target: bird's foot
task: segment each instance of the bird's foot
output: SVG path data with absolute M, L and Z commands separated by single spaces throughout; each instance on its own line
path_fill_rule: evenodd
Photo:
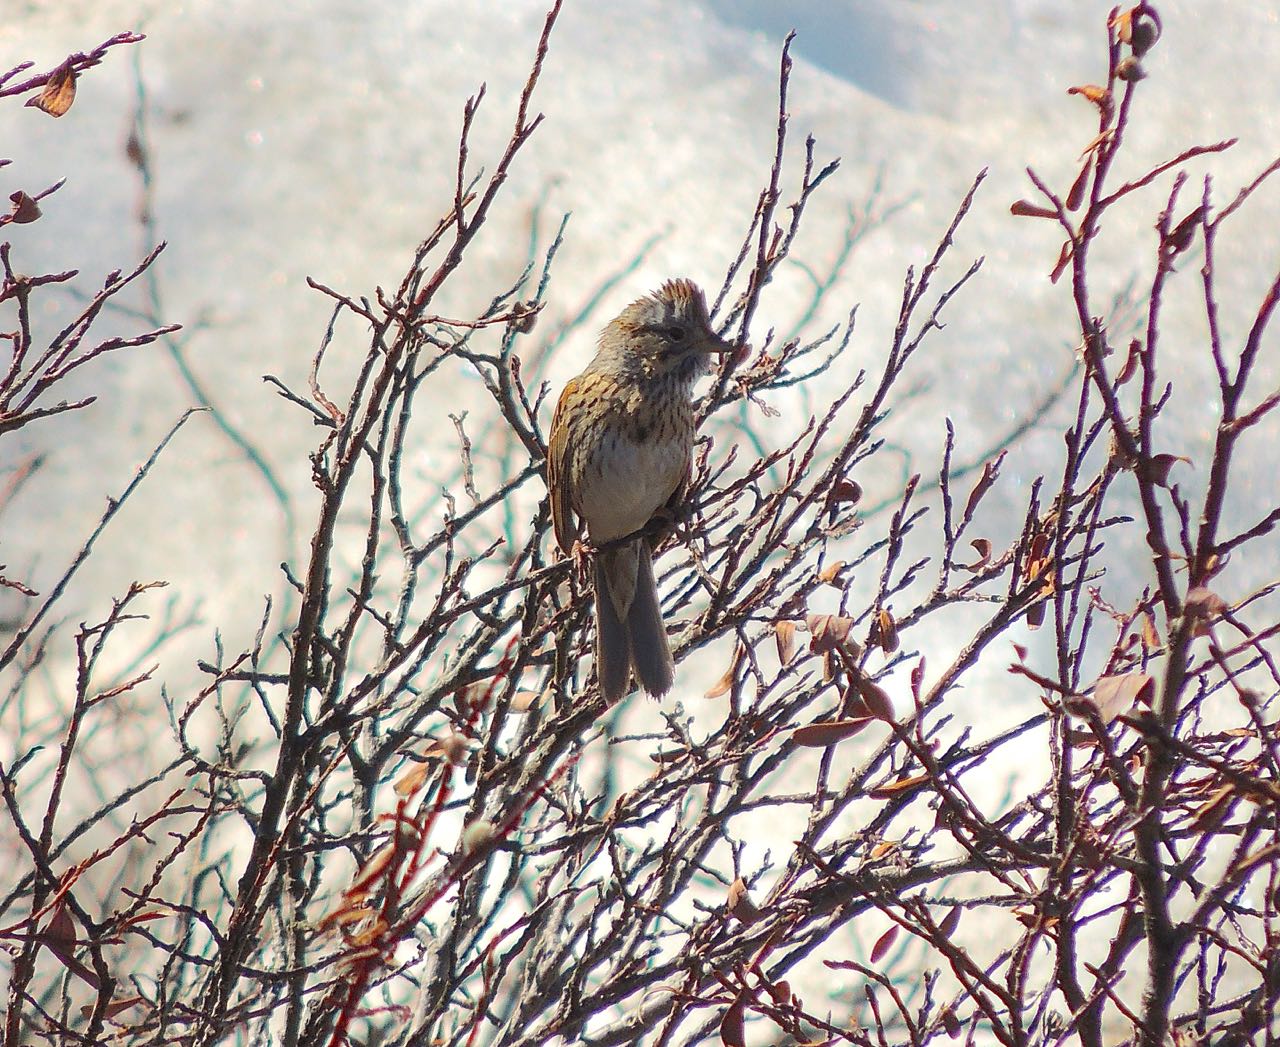
M 569 554 L 575 576 L 579 579 L 585 581 L 589 576 L 591 562 L 594 558 L 596 553 L 594 548 L 589 542 L 579 539 L 574 542 Z

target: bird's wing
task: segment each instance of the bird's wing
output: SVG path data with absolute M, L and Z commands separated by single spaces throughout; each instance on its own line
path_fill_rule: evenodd
M 565 553 L 569 553 L 578 537 L 579 526 L 572 508 L 569 459 L 571 438 L 569 421 L 570 409 L 567 405 L 577 394 L 579 379 L 574 378 L 567 383 L 558 401 L 554 415 L 548 447 L 546 477 L 549 492 L 553 526 L 558 544 Z

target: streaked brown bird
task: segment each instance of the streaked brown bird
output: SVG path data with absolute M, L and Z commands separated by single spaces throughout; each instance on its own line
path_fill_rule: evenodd
M 612 704 L 627 693 L 631 668 L 644 691 L 657 698 L 669 692 L 674 682 L 674 665 L 662 617 L 648 540 L 640 536 L 612 546 L 608 544 L 641 530 L 664 507 L 673 507 L 682 497 L 690 477 L 695 423 L 691 399 L 693 381 L 708 371 L 710 356 L 735 349 L 712 330 L 703 292 L 688 279 L 676 279 L 630 305 L 602 331 L 592 363 L 564 387 L 553 418 L 547 461 L 547 478 L 556 540 L 566 553 L 574 553 L 583 522 L 595 552 L 596 671 L 604 697 Z

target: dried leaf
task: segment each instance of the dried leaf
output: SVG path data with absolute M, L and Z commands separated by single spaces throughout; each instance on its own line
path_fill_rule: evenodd
M 1227 610 L 1229 606 L 1224 599 L 1206 587 L 1200 586 L 1191 589 L 1187 594 L 1184 606 L 1184 611 L 1188 616 L 1206 619 L 1215 618 Z
M 878 843 L 873 847 L 869 853 L 869 860 L 878 860 L 898 849 L 899 845 L 899 841 L 893 840 L 886 840 Z
M 957 1039 L 963 1034 L 963 1027 L 952 1007 L 948 1005 L 941 1009 L 939 1016 L 945 1030 L 951 1039 Z
M 1010 207 L 1010 213 L 1015 216 L 1025 217 L 1058 218 L 1058 213 L 1055 209 L 1036 204 L 1024 199 L 1018 199 Z
M 895 621 L 892 614 L 888 609 L 881 608 L 876 612 L 868 642 L 868 646 L 879 646 L 887 653 L 892 653 L 897 650 L 899 645 L 898 634 Z
M 826 566 L 818 575 L 818 581 L 824 584 L 828 584 L 839 587 L 838 575 L 846 567 L 847 562 L 843 560 L 837 560 Z
M 833 485 L 828 500 L 833 503 L 840 503 L 855 504 L 862 499 L 863 491 L 859 484 L 846 478 L 842 478 Z
M 827 614 L 810 614 L 805 617 L 810 636 L 810 648 L 815 653 L 823 653 L 835 650 L 845 644 L 850 630 L 854 624 L 851 618 Z
M 53 909 L 48 921 L 40 933 L 40 940 L 57 958 L 65 967 L 95 989 L 101 987 L 97 973 L 75 957 L 74 953 L 78 943 L 75 920 L 65 903 L 59 901 Z
M 1196 808 L 1190 828 L 1198 832 L 1207 832 L 1216 828 L 1225 820 L 1238 800 L 1234 787 L 1229 784 L 1218 789 L 1210 799 Z
M 978 555 L 978 559 L 972 563 L 965 565 L 955 565 L 960 569 L 975 572 L 983 568 L 990 560 L 992 549 L 992 543 L 987 538 L 976 538 L 970 540 L 970 545 Z
M 373 854 L 357 872 L 350 886 L 345 893 L 347 896 L 356 897 L 364 895 L 375 881 L 380 880 L 391 864 L 398 852 L 398 846 L 389 842 Z
M 796 623 L 791 620 L 781 620 L 775 623 L 775 640 L 779 661 L 784 666 L 790 663 L 794 655 L 796 645 L 795 641 Z
M 750 925 L 756 922 L 762 917 L 762 913 L 749 896 L 747 887 L 743 879 L 739 878 L 733 881 L 728 890 L 727 899 L 727 909 L 741 924 Z
M 104 1018 L 112 1018 L 129 1008 L 144 1002 L 142 997 L 137 995 L 121 997 L 109 1001 L 104 1009 Z M 91 1017 L 95 1009 L 94 1005 L 86 1005 L 81 1008 L 81 1016 L 86 1019 Z
M 792 993 L 789 981 L 783 980 L 776 983 L 766 983 L 765 987 L 774 1001 L 779 1006 L 784 1007 L 788 1005 L 792 998 Z
M 1192 463 L 1190 458 L 1166 453 L 1153 455 L 1142 472 L 1143 476 L 1151 482 L 1158 486 L 1168 488 L 1168 482 L 1171 469 L 1176 462 Z
M 1000 468 L 1007 452 L 1002 450 L 995 458 L 985 463 L 981 475 L 972 490 L 966 502 L 962 519 L 968 522 L 982 499 L 988 492 L 998 477 Z
M 1117 388 L 1128 382 L 1135 375 L 1141 356 L 1141 342 L 1136 338 L 1132 338 L 1130 343 L 1125 362 L 1115 379 L 1114 384 Z
M 453 731 L 443 737 L 435 740 L 422 751 L 422 757 L 427 758 L 443 759 L 454 766 L 461 766 L 465 764 L 470 754 L 471 742 L 467 737 L 459 732 Z
M 1150 675 L 1141 671 L 1117 675 L 1103 676 L 1096 681 L 1091 695 L 1081 697 L 1091 702 L 1096 709 L 1103 724 L 1109 724 L 1120 714 L 1126 712 L 1139 701 L 1150 706 L 1154 688 L 1154 678 Z
M 1167 259 L 1185 250 L 1190 244 L 1196 230 L 1201 224 L 1206 212 L 1204 205 L 1202 204 L 1182 219 L 1165 237 L 1161 245 L 1162 251 Z
M 912 776 L 903 777 L 873 789 L 869 791 L 868 795 L 874 798 L 887 798 L 902 792 L 913 789 L 930 780 L 926 773 Z
M 1038 630 L 1044 623 L 1047 606 L 1047 601 L 1041 599 L 1034 603 L 1028 608 L 1026 618 L 1028 626 L 1031 630 Z
M 457 710 L 462 716 L 467 717 L 474 713 L 478 715 L 489 703 L 493 682 L 492 678 L 474 681 L 455 692 L 454 699 Z
M 899 926 L 895 924 L 882 934 L 873 945 L 869 959 L 871 964 L 875 964 L 881 961 L 895 942 L 900 930 Z
M 513 695 L 509 708 L 510 712 L 518 714 L 523 714 L 541 706 L 551 697 L 553 691 L 549 688 L 541 691 L 520 690 Z
M 422 789 L 432 768 L 427 763 L 416 764 L 396 781 L 393 788 L 396 795 L 405 798 L 415 795 Z
M 13 224 L 28 224 L 38 219 L 42 213 L 37 201 L 24 191 L 20 190 L 13 193 L 9 197 L 13 204 L 10 214 L 9 219 Z
M 858 733 L 871 723 L 873 718 L 866 716 L 810 724 L 796 728 L 792 733 L 792 739 L 797 745 L 822 748 L 835 744 Z
M 895 718 L 893 704 L 887 692 L 880 686 L 862 674 L 858 674 L 855 684 L 860 697 L 873 717 L 886 722 L 894 722 Z
M 948 914 L 942 922 L 939 928 L 941 935 L 946 938 L 950 938 L 954 935 L 960 921 L 963 910 L 960 906 L 953 906 Z
M 1074 241 L 1068 240 L 1063 243 L 1058 259 L 1053 269 L 1052 269 L 1049 277 L 1052 284 L 1056 284 L 1061 277 L 1067 266 L 1070 262 L 1074 252 Z
M 1083 202 L 1088 184 L 1088 177 L 1092 169 L 1092 155 L 1086 160 L 1071 187 L 1065 201 L 1067 209 L 1074 212 L 1078 210 Z
M 745 1009 L 746 993 L 739 995 L 726 1010 L 720 1025 L 721 1040 L 724 1047 L 745 1047 Z
M 740 667 L 745 658 L 746 653 L 744 645 L 740 641 L 736 646 L 731 662 L 726 671 L 719 681 L 706 691 L 704 697 L 710 699 L 720 697 L 730 692 L 737 676 Z
M 1083 159 L 1099 149 L 1102 145 L 1113 137 L 1114 131 L 1110 127 L 1102 131 L 1092 139 L 1081 152 L 1080 158 Z
M 76 92 L 76 75 L 69 60 L 56 69 L 50 76 L 40 94 L 30 99 L 24 104 L 28 107 L 35 107 L 55 118 L 63 116 L 70 108 L 74 101 Z
M 1110 92 L 1102 86 L 1093 84 L 1087 84 L 1067 88 L 1068 95 L 1078 95 L 1093 103 L 1101 108 L 1105 106 L 1109 108 L 1111 101 Z

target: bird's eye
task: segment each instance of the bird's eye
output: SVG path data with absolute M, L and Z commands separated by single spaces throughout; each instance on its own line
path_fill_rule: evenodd
M 677 325 L 672 325 L 662 329 L 662 334 L 667 340 L 673 343 L 677 343 L 681 341 L 685 338 L 685 329 Z

